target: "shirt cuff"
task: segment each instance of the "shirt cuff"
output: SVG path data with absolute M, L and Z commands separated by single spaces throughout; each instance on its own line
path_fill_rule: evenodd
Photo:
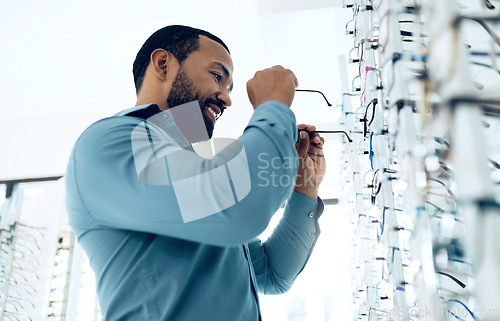
M 293 222 L 294 225 L 305 226 L 311 225 L 311 227 L 315 227 L 318 219 L 321 215 L 324 209 L 324 204 L 319 196 L 316 200 L 310 197 L 295 191 L 293 191 L 292 195 L 288 200 L 285 208 L 284 217 L 287 221 Z

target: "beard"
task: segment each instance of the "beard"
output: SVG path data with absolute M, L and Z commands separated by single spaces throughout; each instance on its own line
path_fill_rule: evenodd
M 180 68 L 172 85 L 172 87 L 166 101 L 168 107 L 171 108 L 197 100 L 200 106 L 201 112 L 209 138 L 211 138 L 213 134 L 215 123 L 213 120 L 208 117 L 206 109 L 209 104 L 213 104 L 219 107 L 222 112 L 223 109 L 222 104 L 216 100 L 211 98 L 204 98 L 195 88 L 192 80 L 187 75 L 181 64 Z

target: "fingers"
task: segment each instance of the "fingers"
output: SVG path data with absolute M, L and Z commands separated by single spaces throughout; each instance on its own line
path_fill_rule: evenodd
M 317 133 L 310 133 L 310 139 L 313 144 L 319 147 L 320 144 L 322 144 L 321 140 L 321 136 Z
M 313 142 L 314 146 L 319 147 L 317 148 L 322 148 L 324 144 L 324 138 L 322 137 L 317 133 L 313 133 L 314 135 L 314 137 L 310 140 Z
M 307 153 L 310 158 L 314 161 L 318 163 L 320 163 L 325 160 L 324 159 L 323 144 L 324 146 L 324 138 L 320 136 L 316 136 L 315 139 L 317 138 L 320 141 L 317 143 L 310 143 Z
M 323 155 L 323 150 L 324 140 L 322 137 L 318 137 L 319 142 L 317 143 L 310 143 L 308 150 L 308 153 L 321 156 Z
M 299 156 L 300 157 L 304 157 L 307 153 L 309 149 L 310 142 L 309 141 L 309 137 L 305 131 L 300 131 L 298 141 L 296 145 L 297 152 Z
M 313 125 L 299 124 L 298 123 L 297 127 L 299 130 L 314 131 L 316 130 L 316 126 Z
M 298 85 L 298 81 L 294 73 L 290 70 L 278 65 L 273 67 L 258 71 L 255 73 L 254 77 L 247 82 L 247 91 L 250 101 L 254 107 L 254 109 L 261 105 L 263 102 L 274 100 L 279 101 L 290 107 L 293 101 L 295 93 L 295 89 Z
M 295 85 L 295 88 L 297 88 L 299 84 L 298 81 L 298 80 L 294 73 L 289 69 L 287 69 L 280 65 L 276 65 L 267 69 L 282 69 L 288 71 Z
M 297 126 L 299 133 L 302 131 L 308 132 L 309 136 L 309 139 L 312 144 L 314 144 L 319 147 L 323 147 L 322 146 L 324 142 L 319 134 L 314 132 L 315 130 L 316 132 L 316 126 L 313 125 L 299 124 Z
M 287 69 L 285 70 L 289 71 L 294 82 L 295 86 L 296 89 L 299 85 L 298 80 L 294 73 L 291 70 Z

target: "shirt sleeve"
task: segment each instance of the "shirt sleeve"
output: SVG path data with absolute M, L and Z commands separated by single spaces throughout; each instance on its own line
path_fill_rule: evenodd
M 234 156 L 234 150 L 226 148 L 219 152 L 214 159 L 204 159 L 193 151 L 174 149 L 172 155 L 167 151 L 173 146 L 165 143 L 163 155 L 153 162 L 148 161 L 157 151 L 152 151 L 145 147 L 133 150 L 131 135 L 145 120 L 132 117 L 111 117 L 95 123 L 84 132 L 75 144 L 69 163 L 66 176 L 66 202 L 70 223 L 78 237 L 90 229 L 103 228 L 124 229 L 158 234 L 208 244 L 222 246 L 242 245 L 257 237 L 267 226 L 272 216 L 291 194 L 297 170 L 297 156 L 294 146 L 297 136 L 295 116 L 288 106 L 276 101 L 269 101 L 257 108 L 238 142 L 244 147 L 249 179 L 245 194 L 227 182 L 216 178 L 226 175 L 231 168 L 216 165 L 217 163 Z M 169 169 L 171 177 L 177 177 L 177 184 L 144 184 L 144 177 L 139 177 L 136 159 L 142 159 L 142 165 L 163 166 Z M 195 213 L 184 213 L 179 204 L 179 199 L 183 199 L 188 207 L 203 209 L 204 201 L 219 202 L 221 210 L 199 218 Z M 211 179 L 190 179 L 186 173 L 208 173 L 212 174 Z M 225 191 L 231 191 L 235 204 L 228 206 Z M 275 185 L 269 178 L 281 178 Z M 171 164 L 171 157 L 182 161 Z M 159 134 L 152 131 L 153 140 Z
M 258 239 L 251 242 L 248 245 L 253 264 L 259 292 L 267 294 L 280 294 L 288 291 L 298 275 L 302 270 L 306 264 L 311 254 L 320 233 L 320 229 L 318 223 L 318 219 L 324 210 L 324 205 L 321 199 L 315 200 L 297 192 L 293 192 L 285 207 L 284 215 L 269 238 L 263 243 Z

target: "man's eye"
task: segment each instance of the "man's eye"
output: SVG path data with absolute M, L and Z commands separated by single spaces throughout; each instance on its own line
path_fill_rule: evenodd
M 220 82 L 222 78 L 222 76 L 216 73 L 212 73 L 216 79 L 218 83 L 219 82 Z

